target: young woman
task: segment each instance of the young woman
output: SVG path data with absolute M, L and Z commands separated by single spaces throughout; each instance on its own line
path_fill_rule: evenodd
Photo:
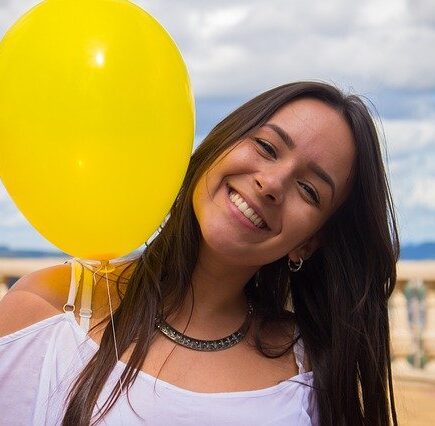
M 110 277 L 118 282 L 107 290 L 104 278 L 94 286 L 91 312 L 85 289 L 75 299 L 74 270 L 68 264 L 24 276 L 0 303 L 0 410 L 5 424 L 44 424 L 85 425 L 103 420 L 103 424 L 202 425 L 387 425 L 396 421 L 391 375 L 387 302 L 395 284 L 399 248 L 393 209 L 375 126 L 366 106 L 357 96 L 344 94 L 330 85 L 312 82 L 298 82 L 277 87 L 247 102 L 217 125 L 193 154 L 185 180 L 164 227 L 140 257 L 121 264 Z M 91 330 L 85 334 L 76 321 L 86 325 L 91 315 Z

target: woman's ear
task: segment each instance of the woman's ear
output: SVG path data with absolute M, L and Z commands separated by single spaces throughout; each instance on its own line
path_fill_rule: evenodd
M 288 257 L 294 262 L 298 262 L 301 257 L 304 261 L 311 257 L 318 248 L 322 246 L 322 237 L 320 233 L 316 233 L 315 235 L 311 237 L 307 240 L 301 245 L 288 253 Z

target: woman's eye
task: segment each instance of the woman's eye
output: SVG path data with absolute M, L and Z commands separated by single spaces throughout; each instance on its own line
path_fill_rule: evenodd
M 309 186 L 302 183 L 299 184 L 304 188 L 304 190 L 308 193 L 309 193 L 311 199 L 317 204 L 319 204 L 319 200 L 317 195 L 315 191 Z
M 276 152 L 274 148 L 270 144 L 259 138 L 255 138 L 256 143 L 262 147 L 262 150 L 266 152 L 274 158 L 276 158 Z

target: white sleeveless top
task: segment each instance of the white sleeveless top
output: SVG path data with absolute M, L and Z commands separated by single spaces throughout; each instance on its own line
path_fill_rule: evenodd
M 76 291 L 74 271 L 69 297 L 63 313 L 41 321 L 9 335 L 0 338 L 0 424 L 23 426 L 61 425 L 66 407 L 65 401 L 70 387 L 86 364 L 98 349 L 97 343 L 88 337 L 87 330 L 91 316 L 89 290 L 83 289 L 81 326 L 77 323 L 73 311 L 67 311 L 68 306 L 74 305 Z M 305 372 L 303 365 L 303 345 L 300 338 L 294 348 L 299 374 L 274 386 L 258 390 L 231 392 L 203 393 L 190 391 L 171 384 L 140 371 L 135 382 L 129 391 L 130 407 L 125 391 L 100 424 L 115 426 L 147 425 L 151 426 L 188 425 L 244 425 L 259 426 L 318 425 L 318 419 L 314 396 L 312 372 Z M 102 407 L 126 365 L 119 360 L 112 372 L 97 402 L 97 407 Z

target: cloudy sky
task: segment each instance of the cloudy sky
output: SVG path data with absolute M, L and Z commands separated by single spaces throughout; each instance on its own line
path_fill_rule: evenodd
M 172 35 L 181 50 L 190 71 L 197 104 L 197 141 L 207 133 L 209 129 L 234 108 L 258 93 L 276 85 L 296 80 L 316 79 L 334 83 L 343 89 L 366 97 L 375 105 L 381 119 L 385 135 L 386 158 L 399 221 L 402 243 L 416 243 L 435 240 L 435 53 L 435 2 L 431 0 L 367 0 L 363 2 L 354 0 L 312 0 L 308 3 L 295 0 L 228 0 L 216 1 L 188 0 L 162 0 L 154 1 L 136 0 L 135 2 L 156 17 Z M 14 206 L 0 182 L 0 243 L 13 247 L 48 248 L 53 247 L 34 231 Z M 26 9 L 40 2 L 34 0 L 0 0 L 0 36 Z

